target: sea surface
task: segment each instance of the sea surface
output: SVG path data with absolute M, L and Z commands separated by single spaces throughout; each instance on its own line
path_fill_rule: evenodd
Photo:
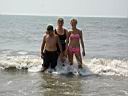
M 57 74 L 43 73 L 39 71 L 43 62 L 40 56 L 40 49 L 43 37 L 46 30 L 46 26 L 49 24 L 53 24 L 54 27 L 56 27 L 56 22 L 58 17 L 46 16 L 22 16 L 0 15 L 0 96 L 128 96 L 128 18 L 108 18 L 74 17 L 78 19 L 78 27 L 83 31 L 83 35 L 86 53 L 86 55 L 83 59 L 84 68 L 86 71 L 86 75 L 82 76 L 69 74 L 65 75 L 66 74 Z M 65 22 L 64 24 L 65 28 L 70 29 L 70 21 L 72 17 L 63 17 Z M 74 67 L 77 71 L 77 63 L 75 59 L 74 63 Z

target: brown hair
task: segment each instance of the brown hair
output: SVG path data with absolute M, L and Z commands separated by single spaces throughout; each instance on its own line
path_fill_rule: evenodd
M 47 31 L 53 31 L 53 26 L 52 25 L 48 25 L 47 27 Z
M 58 18 L 57 22 L 62 22 L 63 24 L 64 20 L 63 18 L 62 18 Z
M 73 21 L 76 22 L 77 25 L 77 19 L 74 18 L 72 19 L 71 20 L 72 23 Z

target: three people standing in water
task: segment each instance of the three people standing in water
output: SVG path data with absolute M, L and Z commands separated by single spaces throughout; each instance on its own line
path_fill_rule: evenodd
M 71 27 L 71 31 L 70 29 L 69 32 L 63 27 L 64 23 L 64 22 L 63 18 L 59 18 L 57 21 L 57 26 L 54 31 L 53 28 L 54 27 L 50 25 L 49 25 L 48 25 L 46 34 L 45 35 L 43 38 L 43 40 L 41 48 L 41 55 L 43 59 L 43 71 L 44 71 L 50 67 L 55 70 L 55 68 L 57 64 L 58 57 L 59 57 L 62 64 L 64 67 L 64 63 L 66 59 L 67 56 L 68 58 L 68 62 L 69 60 L 70 65 L 73 65 L 73 57 L 75 54 L 76 59 L 78 63 L 78 68 L 82 68 L 82 60 L 80 48 L 80 43 L 82 46 L 82 50 L 83 48 L 82 55 L 85 56 L 85 52 L 83 38 L 82 31 L 76 27 L 77 23 L 77 20 L 76 19 L 72 19 L 70 22 L 72 29 Z M 50 26 L 50 30 L 49 27 L 49 26 Z

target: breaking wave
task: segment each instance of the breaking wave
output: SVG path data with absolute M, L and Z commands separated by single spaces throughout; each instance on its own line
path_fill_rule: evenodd
M 122 60 L 112 59 L 98 58 L 95 58 L 91 59 L 87 59 L 89 60 L 84 59 L 83 61 L 84 65 L 84 67 L 87 73 L 93 74 L 104 75 L 109 75 L 128 76 L 128 60 Z M 37 72 L 41 70 L 43 61 L 42 60 L 40 57 L 32 55 L 28 55 L 26 56 L 5 56 L 0 58 L 0 69 L 2 70 L 14 68 L 20 70 L 24 69 L 27 70 L 29 71 L 27 72 Z M 77 64 L 76 61 L 74 65 L 78 65 Z M 77 67 L 76 66 L 73 68 L 77 69 Z

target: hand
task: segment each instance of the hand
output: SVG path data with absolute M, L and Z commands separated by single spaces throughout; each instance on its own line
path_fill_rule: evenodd
M 85 51 L 84 52 L 83 50 L 82 55 L 85 56 Z
M 44 53 L 41 53 L 41 57 L 43 60 L 44 56 Z
M 64 54 L 64 55 L 66 58 L 68 54 L 66 49 L 65 51 Z

